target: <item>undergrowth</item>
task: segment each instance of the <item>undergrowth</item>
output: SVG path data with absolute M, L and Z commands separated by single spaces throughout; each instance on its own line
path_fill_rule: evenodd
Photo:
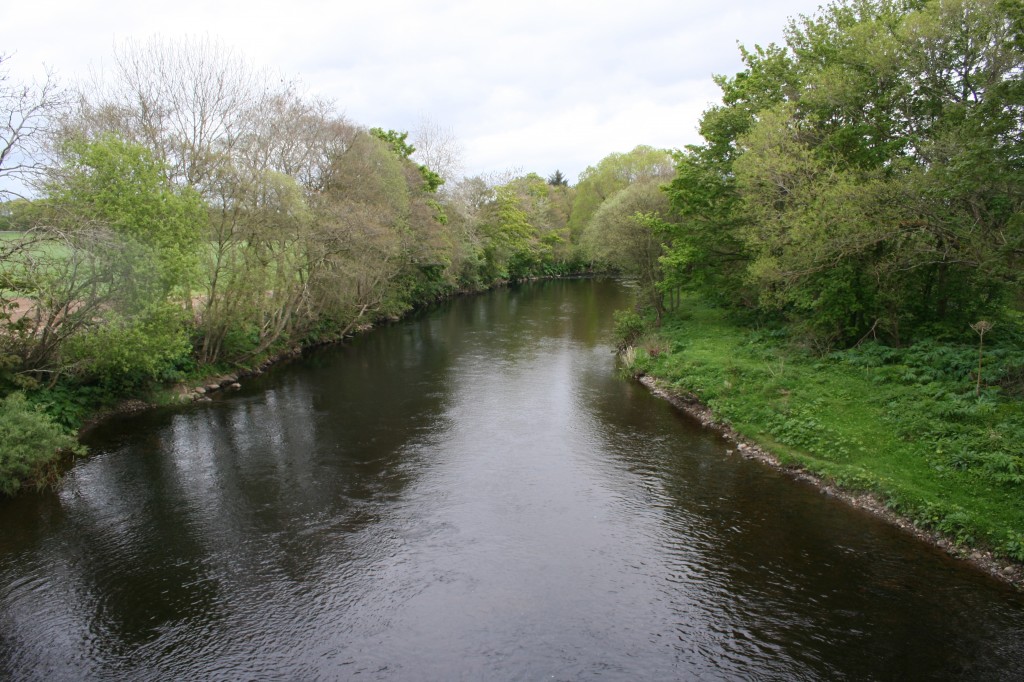
M 681 393 L 692 394 L 711 408 L 716 417 L 746 436 L 765 444 L 785 462 L 799 465 L 850 490 L 870 491 L 882 497 L 892 509 L 923 527 L 942 533 L 958 544 L 991 548 L 1001 555 L 1024 562 L 1024 401 L 1024 355 L 1014 330 L 996 330 L 987 335 L 981 376 L 978 382 L 978 348 L 966 334 L 962 341 L 927 339 L 905 348 L 893 348 L 873 342 L 819 357 L 791 342 L 783 329 L 750 329 L 728 318 L 724 312 L 688 302 L 685 319 L 669 317 L 662 328 L 636 340 L 631 371 L 654 375 Z

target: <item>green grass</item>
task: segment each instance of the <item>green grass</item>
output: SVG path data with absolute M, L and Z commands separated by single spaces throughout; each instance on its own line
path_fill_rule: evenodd
M 981 397 L 975 395 L 976 346 L 923 342 L 906 349 L 892 349 L 872 344 L 820 358 L 800 349 L 780 332 L 753 331 L 733 322 L 723 313 L 689 301 L 684 314 L 668 318 L 663 327 L 640 342 L 634 370 L 656 376 L 677 391 L 695 395 L 741 434 L 767 447 L 786 464 L 800 466 L 848 489 L 875 492 L 892 508 L 924 527 L 946 534 L 959 544 L 991 548 L 998 553 L 1024 562 L 1024 404 L 1016 394 L 1018 378 L 1024 376 L 1024 353 L 1010 344 L 988 348 Z

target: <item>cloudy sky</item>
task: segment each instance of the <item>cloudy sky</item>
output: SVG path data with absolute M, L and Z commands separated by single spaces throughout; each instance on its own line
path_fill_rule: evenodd
M 630 2 L 527 0 L 501 3 L 436 0 L 431 2 L 284 0 L 275 2 L 223 0 L 152 2 L 113 0 L 40 0 L 30 3 L 6 2 L 0 10 L 0 52 L 11 56 L 10 67 L 15 78 L 39 76 L 45 63 L 67 83 L 110 62 L 114 47 L 129 39 L 209 37 L 288 78 L 299 78 L 308 91 L 335 101 L 339 111 L 358 124 L 408 130 L 425 118 L 452 131 L 462 144 L 465 173 L 496 172 L 512 168 L 548 175 L 559 168 L 570 180 L 612 151 L 627 151 L 640 144 L 673 149 L 697 141 L 696 126 L 701 112 L 719 96 L 710 76 L 740 70 L 737 41 L 749 46 L 780 40 L 787 18 L 816 11 L 822 0 L 634 0 Z

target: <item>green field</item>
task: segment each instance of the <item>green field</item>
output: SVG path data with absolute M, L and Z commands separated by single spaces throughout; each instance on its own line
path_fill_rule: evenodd
M 819 358 L 791 343 L 781 331 L 753 331 L 729 319 L 725 313 L 689 301 L 681 314 L 667 319 L 664 327 L 640 341 L 633 370 L 655 376 L 681 394 L 692 394 L 713 410 L 716 418 L 778 455 L 784 464 L 800 466 L 847 489 L 874 492 L 893 509 L 921 526 L 947 535 L 958 544 L 988 548 L 1019 561 L 1024 559 L 1024 405 L 1017 395 L 1024 372 L 1024 354 L 1010 343 L 988 347 L 980 396 L 976 394 L 977 346 L 924 342 L 901 350 L 873 344 Z

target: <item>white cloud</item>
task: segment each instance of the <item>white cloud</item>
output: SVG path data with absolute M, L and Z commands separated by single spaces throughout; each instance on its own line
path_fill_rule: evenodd
M 111 59 L 114 45 L 127 39 L 208 35 L 287 76 L 301 78 L 310 91 L 337 101 L 338 108 L 358 124 L 410 129 L 423 115 L 452 128 L 465 147 L 467 172 L 519 167 L 547 175 L 557 168 L 571 178 L 612 151 L 625 151 L 641 143 L 674 149 L 695 141 L 699 115 L 718 95 L 710 75 L 740 69 L 736 41 L 749 45 L 779 40 L 789 15 L 814 12 L 820 0 L 746 0 L 713 4 L 658 0 L 628 2 L 528 0 L 506 5 L 464 1 L 355 3 L 296 0 L 287 3 L 183 0 L 159 5 L 121 0 L 94 2 L 42 0 L 31 5 L 8 3 L 0 11 L 0 51 L 16 55 L 11 64 L 17 78 L 40 74 L 44 62 L 70 80 Z

